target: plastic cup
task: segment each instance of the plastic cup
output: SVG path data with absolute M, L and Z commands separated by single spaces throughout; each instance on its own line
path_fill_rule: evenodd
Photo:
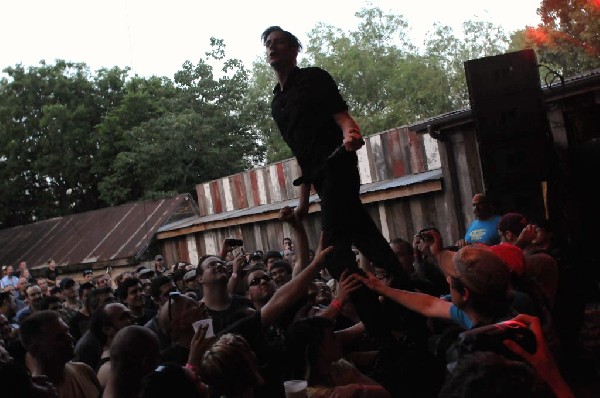
M 307 381 L 303 380 L 288 380 L 283 382 L 284 386 L 286 398 L 307 398 Z

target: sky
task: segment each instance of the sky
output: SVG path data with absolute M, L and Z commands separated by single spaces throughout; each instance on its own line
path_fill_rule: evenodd
M 5 2 L 0 6 L 2 16 L 0 26 L 0 69 L 18 64 L 36 67 L 41 59 L 50 64 L 57 59 L 85 63 L 94 71 L 102 67 L 131 67 L 132 73 L 144 76 L 154 75 L 172 77 L 186 60 L 197 63 L 210 48 L 210 37 L 224 39 L 226 59 L 240 58 L 248 68 L 264 53 L 259 36 L 266 27 L 276 24 L 295 34 L 304 44 L 308 43 L 307 34 L 319 21 L 347 31 L 355 29 L 359 23 L 354 14 L 362 8 L 370 5 L 379 7 L 383 12 L 403 15 L 411 28 L 410 34 L 415 45 L 421 45 L 427 32 L 431 31 L 435 22 L 451 26 L 458 33 L 463 22 L 470 19 L 491 21 L 501 26 L 508 32 L 538 24 L 541 18 L 535 13 L 542 0 L 456 0 L 452 1 L 394 0 L 302 0 L 293 2 L 266 0 L 224 0 L 211 2 L 203 0 L 21 0 Z

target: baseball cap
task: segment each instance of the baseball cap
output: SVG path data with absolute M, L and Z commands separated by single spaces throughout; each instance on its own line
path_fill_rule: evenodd
M 93 275 L 93 271 L 91 269 L 88 269 L 84 270 L 82 274 L 84 277 L 89 275 Z
M 505 262 L 493 252 L 490 248 L 483 245 L 470 245 L 461 249 L 457 252 L 443 252 L 447 255 L 442 256 L 440 265 L 445 275 L 460 279 L 465 285 L 474 292 L 482 294 L 493 294 L 507 290 L 509 281 L 509 269 Z
M 509 270 L 519 276 L 523 275 L 525 271 L 525 258 L 522 250 L 517 246 L 510 243 L 504 242 L 496 245 L 490 246 L 490 250 L 496 254 L 508 266 Z
M 137 272 L 139 278 L 144 278 L 146 279 L 151 278 L 154 276 L 155 272 L 151 269 L 149 269 L 145 267 L 144 267 L 138 271 Z
M 189 271 L 184 274 L 183 279 L 186 282 L 192 280 L 196 277 L 196 271 L 195 269 Z
M 155 257 L 155 261 L 158 260 L 163 260 L 163 256 L 159 254 L 160 255 L 156 255 Z
M 506 213 L 500 220 L 497 227 L 501 232 L 506 232 L 508 231 L 518 236 L 526 225 L 527 226 L 528 222 L 525 216 L 520 213 L 512 212 L 510 213 Z

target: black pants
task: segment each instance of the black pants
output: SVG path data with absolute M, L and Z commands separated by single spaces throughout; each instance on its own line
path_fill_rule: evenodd
M 413 290 L 409 276 L 405 273 L 387 241 L 362 204 L 359 197 L 360 179 L 355 157 L 344 156 L 329 163 L 314 183 L 315 188 L 321 199 L 321 209 L 322 225 L 326 247 L 333 244 L 334 250 L 326 266 L 334 278 L 338 279 L 344 270 L 348 269 L 349 273 L 361 272 L 351 249 L 352 244 L 371 261 L 378 266 L 385 268 L 388 273 L 393 276 L 393 287 L 409 290 Z M 392 323 L 397 324 L 395 317 L 402 316 L 408 324 L 407 329 L 417 328 L 421 331 L 424 324 L 422 317 L 398 305 L 381 304 L 376 293 L 364 286 L 352 295 L 352 301 L 360 317 L 370 334 L 374 336 L 386 336 L 392 328 Z

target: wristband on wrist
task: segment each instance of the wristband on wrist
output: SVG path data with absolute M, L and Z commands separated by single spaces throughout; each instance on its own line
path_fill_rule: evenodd
M 330 304 L 330 306 L 331 306 L 337 310 L 341 310 L 343 306 L 341 302 L 338 300 L 337 299 L 333 299 Z
M 196 375 L 200 374 L 199 373 L 199 369 L 197 367 L 190 363 L 186 363 L 185 368 L 191 371 Z

